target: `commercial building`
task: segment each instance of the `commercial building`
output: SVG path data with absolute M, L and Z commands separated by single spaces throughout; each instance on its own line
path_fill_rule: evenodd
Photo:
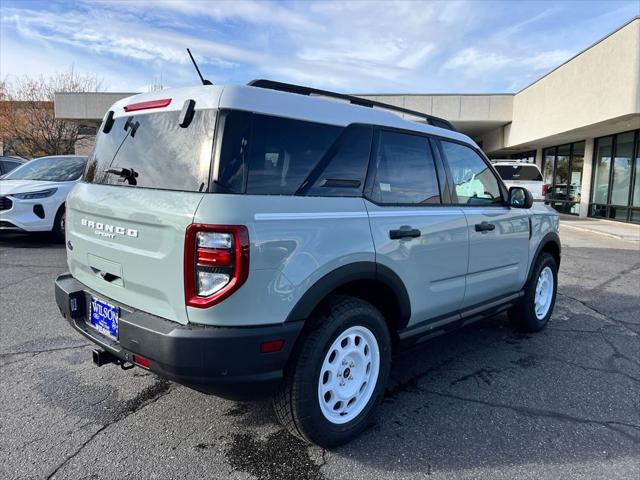
M 543 171 L 544 180 L 549 186 L 548 202 L 563 213 L 606 218 L 627 222 L 640 223 L 640 17 L 636 17 L 618 29 L 517 93 L 495 94 L 369 94 L 360 96 L 449 119 L 458 130 L 474 138 L 490 158 L 516 158 L 537 163 Z M 89 129 L 97 126 L 111 104 L 130 93 L 58 93 L 55 98 L 56 117 L 76 120 Z

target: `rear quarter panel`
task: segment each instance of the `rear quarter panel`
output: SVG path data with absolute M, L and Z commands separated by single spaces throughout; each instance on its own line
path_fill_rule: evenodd
M 326 274 L 348 263 L 376 260 L 366 209 L 362 198 L 342 198 L 211 194 L 204 196 L 194 219 L 195 223 L 246 225 L 249 231 L 250 243 L 250 271 L 246 284 L 223 302 L 206 309 L 188 307 L 189 322 L 228 326 L 245 326 L 282 323 L 306 290 Z

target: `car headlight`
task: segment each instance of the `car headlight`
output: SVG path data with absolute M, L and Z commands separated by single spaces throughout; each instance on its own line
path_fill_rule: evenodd
M 56 193 L 58 189 L 56 188 L 49 189 L 33 192 L 19 193 L 11 194 L 9 195 L 19 199 L 36 199 L 49 197 Z

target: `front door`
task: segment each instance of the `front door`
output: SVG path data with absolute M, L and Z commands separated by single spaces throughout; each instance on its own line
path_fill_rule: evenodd
M 497 177 L 490 165 L 478 152 L 466 145 L 442 140 L 439 144 L 445 159 L 452 183 L 453 201 L 461 208 L 466 218 L 469 240 L 469 253 L 465 293 L 461 308 L 471 307 L 501 296 L 516 292 L 522 288 L 526 278 L 529 254 L 530 227 L 528 210 L 510 208 L 506 203 L 506 199 Z

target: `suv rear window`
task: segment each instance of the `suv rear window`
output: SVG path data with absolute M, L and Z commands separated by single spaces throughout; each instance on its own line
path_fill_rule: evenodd
M 530 165 L 496 165 L 495 167 L 502 179 L 506 181 L 516 180 L 529 181 L 542 181 L 542 177 L 541 173 L 537 167 Z
M 180 111 L 145 114 L 116 118 L 109 133 L 99 132 L 94 152 L 90 158 L 85 171 L 84 180 L 90 183 L 185 191 L 207 191 L 216 112 L 212 110 L 197 110 L 187 128 L 180 127 Z
M 294 194 L 341 133 L 342 127 L 279 117 L 235 111 L 231 111 L 226 114 L 224 121 L 224 131 L 220 157 L 220 164 L 217 184 L 224 190 L 234 193 L 288 195 Z

